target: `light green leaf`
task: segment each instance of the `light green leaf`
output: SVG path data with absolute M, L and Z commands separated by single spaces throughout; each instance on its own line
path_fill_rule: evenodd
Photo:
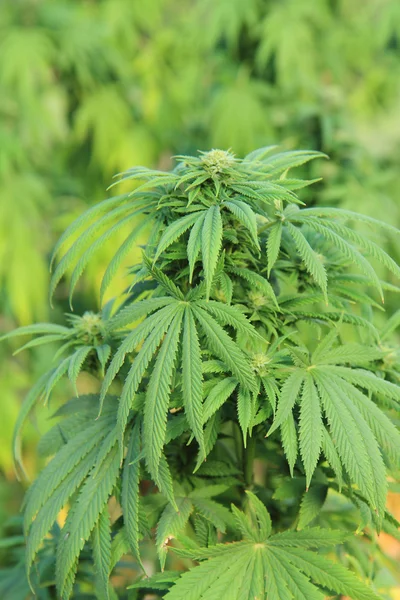
M 189 498 L 176 498 L 177 510 L 169 504 L 167 505 L 162 514 L 158 523 L 156 538 L 157 552 L 161 565 L 161 569 L 164 570 L 165 563 L 167 552 L 167 546 L 170 540 L 174 538 L 183 531 L 193 509 L 193 505 Z
M 163 252 L 189 229 L 200 218 L 202 218 L 204 211 L 200 211 L 186 215 L 173 222 L 166 228 L 159 242 L 154 258 L 155 263 Z
M 204 423 L 208 421 L 215 412 L 226 402 L 238 385 L 238 381 L 233 377 L 226 377 L 215 385 L 212 389 L 204 402 L 203 419 Z
M 137 460 L 140 452 L 140 421 L 137 421 L 134 426 L 130 438 L 127 453 L 125 458 L 122 479 L 122 486 L 121 501 L 123 513 L 126 534 L 132 554 L 141 566 L 141 561 L 139 547 L 139 494 L 140 472 L 140 461 Z
M 223 231 L 222 220 L 219 205 L 212 205 L 207 211 L 202 229 L 202 248 L 201 246 L 203 264 L 206 287 L 207 300 L 210 294 L 212 283 L 216 268 L 222 244 L 222 235 Z
M 236 199 L 232 199 L 224 202 L 224 206 L 226 206 L 238 220 L 250 233 L 254 242 L 255 246 L 259 249 L 259 244 L 257 228 L 257 223 L 256 216 L 254 212 L 249 205 L 242 201 Z
M 147 389 L 144 413 L 144 446 L 146 454 L 146 459 L 151 475 L 156 476 L 158 472 L 158 467 L 165 439 L 167 417 L 173 372 L 178 348 L 183 315 L 183 310 L 181 308 L 174 318 L 167 332 L 157 357 L 155 365 L 150 377 Z
M 268 231 L 267 246 L 268 276 L 269 277 L 272 269 L 278 257 L 281 243 L 282 229 L 282 221 L 278 221 L 272 225 Z
M 199 444 L 201 452 L 204 452 L 203 413 L 203 384 L 201 351 L 195 322 L 191 310 L 187 308 L 185 311 L 182 347 L 182 388 L 185 413 L 190 426 Z
M 308 372 L 305 376 L 303 389 L 301 397 L 300 414 L 299 441 L 300 451 L 306 474 L 306 484 L 308 489 L 312 476 L 316 467 L 320 453 L 322 441 L 322 424 L 320 400 L 313 379 Z
M 110 519 L 107 506 L 105 506 L 93 530 L 92 536 L 92 540 L 94 567 L 96 576 L 96 589 L 98 600 L 109 600 L 109 582 L 108 584 L 111 562 L 111 530 Z

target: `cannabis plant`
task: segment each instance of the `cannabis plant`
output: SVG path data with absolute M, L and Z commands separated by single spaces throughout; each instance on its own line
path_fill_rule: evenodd
M 400 267 L 373 239 L 378 228 L 395 238 L 399 232 L 390 225 L 338 208 L 304 206 L 301 190 L 315 181 L 292 176 L 292 168 L 307 173 L 307 163 L 321 155 L 312 151 L 277 152 L 268 146 L 239 159 L 227 151 L 213 150 L 194 156 L 178 156 L 172 173 L 136 167 L 122 174 L 117 181 L 132 182 L 133 191 L 108 199 L 88 210 L 67 229 L 54 250 L 51 295 L 70 271 L 71 296 L 94 252 L 128 223 L 131 231 L 110 260 L 101 284 L 101 298 L 143 231 L 148 231 L 141 262 L 130 267 L 127 293 L 106 304 L 100 314 L 69 315 L 66 324 L 35 324 L 12 332 L 5 337 L 34 335 L 22 348 L 58 342 L 55 364 L 37 381 L 23 404 L 13 440 L 17 469 L 23 470 L 19 433 L 38 400 L 47 403 L 57 383 L 68 377 L 76 394 L 53 413 L 58 422 L 40 440 L 39 453 L 51 458 L 28 491 L 24 505 L 25 569 L 28 580 L 37 593 L 44 587 L 58 598 L 96 597 L 101 599 L 159 597 L 169 600 L 322 600 L 326 595 L 361 600 L 379 599 L 377 574 L 394 566 L 380 550 L 378 536 L 381 530 L 398 537 L 396 520 L 386 509 L 389 473 L 395 478 L 400 459 L 400 436 L 393 417 L 400 403 L 400 360 L 391 336 L 400 322 L 399 312 L 377 329 L 374 314 L 381 310 L 385 291 L 397 290 L 390 277 L 400 277 Z M 80 371 L 90 372 L 100 382 L 93 394 L 78 395 Z M 369 236 L 350 226 L 355 220 L 369 228 Z M 378 262 L 388 275 L 385 282 L 375 273 Z M 67 516 L 60 532 L 58 515 L 67 506 Z

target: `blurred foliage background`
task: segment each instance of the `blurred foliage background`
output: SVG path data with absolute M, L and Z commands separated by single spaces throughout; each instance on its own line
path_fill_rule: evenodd
M 278 143 L 287 148 L 305 148 L 326 151 L 331 160 L 313 164 L 313 175 L 325 178 L 313 190 L 308 202 L 339 204 L 400 225 L 400 3 L 396 0 L 177 0 L 2 0 L 0 7 L 0 322 L 3 331 L 22 324 L 49 319 L 61 322 L 67 307 L 66 289 L 61 287 L 53 311 L 47 301 L 49 254 L 58 235 L 86 206 L 103 198 L 114 174 L 136 164 L 169 168 L 172 164 L 171 155 L 216 147 L 230 148 L 239 155 L 259 146 Z M 23 490 L 15 481 L 10 451 L 12 429 L 23 395 L 52 356 L 52 351 L 34 350 L 11 358 L 11 346 L 0 346 L 0 523 L 18 510 Z M 98 309 L 98 285 L 109 250 L 106 245 L 92 262 L 77 296 L 74 309 Z M 38 468 L 35 449 L 38 432 L 46 427 L 47 409 L 28 430 L 24 449 L 32 477 Z M 111 296 L 123 289 L 122 277 L 114 283 Z M 389 298 L 389 308 L 396 308 L 396 298 Z M 60 398 L 70 391 L 59 389 Z

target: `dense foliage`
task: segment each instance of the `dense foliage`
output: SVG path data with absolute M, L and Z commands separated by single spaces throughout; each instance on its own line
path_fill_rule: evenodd
M 69 316 L 69 326 L 44 323 L 22 327 L 5 337 L 35 334 L 22 348 L 57 342 L 61 344 L 53 367 L 42 375 L 25 399 L 15 433 L 15 456 L 19 469 L 23 469 L 19 438 L 26 419 L 39 399 L 47 403 L 55 385 L 67 376 L 74 386 L 80 371 L 88 371 L 102 382 L 98 393 L 71 398 L 56 411 L 57 424 L 40 439 L 39 451 L 51 459 L 26 494 L 23 529 L 27 538 L 26 555 L 10 575 L 8 585 L 21 585 L 21 568 L 24 564 L 31 587 L 44 597 L 128 598 L 128 592 L 112 576 L 124 569 L 123 556 L 131 555 L 138 577 L 130 586 L 129 598 L 142 598 L 146 590 L 171 600 L 267 599 L 272 600 L 315 600 L 336 594 L 359 600 L 379 599 L 375 574 L 390 562 L 375 543 L 380 530 L 399 537 L 396 520 L 386 509 L 388 473 L 396 479 L 400 456 L 400 436 L 393 417 L 400 403 L 400 362 L 391 336 L 400 322 L 399 311 L 378 329 L 373 318 L 393 285 L 376 274 L 376 263 L 399 279 L 400 267 L 370 236 L 378 229 L 393 237 L 399 234 L 394 227 L 349 210 L 324 207 L 306 207 L 302 191 L 315 182 L 298 178 L 295 169 L 320 156 L 314 151 L 280 152 L 268 146 L 239 159 L 229 151 L 213 150 L 194 156 L 177 156 L 177 166 L 169 172 L 134 166 L 119 177 L 134 184 L 134 190 L 96 204 L 69 226 L 54 250 L 51 296 L 66 273 L 72 270 L 70 295 L 96 251 L 125 225 L 130 229 L 125 239 L 116 243 L 101 284 L 102 297 L 145 226 L 149 232 L 141 260 L 130 268 L 129 286 L 122 297 L 106 302 L 101 312 Z M 152 539 L 162 571 L 146 578 L 142 548 Z M 64 506 L 70 505 L 62 531 L 55 520 Z M 339 560 L 330 561 L 319 550 L 334 546 Z M 365 227 L 362 233 L 350 225 L 355 219 Z
M 6 330 L 47 317 L 48 255 L 56 237 L 86 206 L 99 198 L 114 172 L 123 171 L 133 164 L 168 167 L 170 155 L 218 146 L 242 155 L 258 145 L 283 141 L 284 146 L 313 148 L 328 153 L 331 159 L 318 169 L 324 178 L 313 195 L 312 202 L 340 204 L 376 217 L 378 210 L 399 226 L 399 148 L 400 130 L 398 122 L 400 13 L 397 0 L 319 0 L 316 4 L 305 0 L 38 0 L 17 0 L 0 2 L 0 288 L 1 325 Z M 38 348 L 11 360 L 8 347 L 1 350 L 2 415 L 0 465 L 9 478 L 13 478 L 8 434 L 17 416 L 18 401 L 55 350 Z M 98 310 L 97 282 L 111 251 L 106 244 L 90 265 L 75 304 Z M 58 289 L 55 318 L 60 321 L 66 308 L 66 288 Z M 123 281 L 115 280 L 110 297 L 122 289 Z M 37 433 L 29 429 L 30 449 Z M 37 470 L 31 455 L 31 473 Z

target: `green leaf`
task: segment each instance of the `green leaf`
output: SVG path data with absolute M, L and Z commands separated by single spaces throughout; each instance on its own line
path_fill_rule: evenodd
M 193 510 L 193 503 L 187 498 L 176 498 L 177 510 L 169 504 L 167 505 L 162 514 L 158 523 L 156 538 L 157 552 L 161 565 L 161 569 L 164 570 L 167 551 L 168 542 L 182 532 Z
M 337 233 L 324 224 L 310 220 L 303 221 L 304 222 L 311 227 L 323 235 L 327 240 L 331 241 L 338 250 L 350 261 L 359 268 L 366 275 L 367 275 L 374 284 L 383 299 L 383 294 L 381 282 L 375 271 L 368 261 L 357 249 L 354 245 L 350 243 Z M 290 220 L 298 220 L 295 216 Z M 303 209 L 300 214 L 306 212 Z
M 47 334 L 61 336 L 69 335 L 71 332 L 69 328 L 62 326 L 54 324 L 46 323 L 38 323 L 26 326 L 15 329 L 5 334 L 0 337 L 0 341 L 24 335 L 34 335 L 38 334 L 43 335 Z
M 333 530 L 317 527 L 311 527 L 300 531 L 290 531 L 290 530 L 278 533 L 270 537 L 269 544 L 275 547 L 290 548 L 319 549 L 344 543 L 348 537 L 347 531 Z
M 134 557 L 142 567 L 139 548 L 139 494 L 140 472 L 140 461 L 137 460 L 140 452 L 140 421 L 136 421 L 131 434 L 125 459 L 122 477 L 122 488 L 121 501 L 123 513 L 126 535 L 129 542 L 129 545 Z
M 319 514 L 326 499 L 328 489 L 327 485 L 313 484 L 303 495 L 301 502 L 297 527 L 298 530 L 302 530 L 314 520 Z
M 102 417 L 84 430 L 78 434 L 65 444 L 52 460 L 48 463 L 29 490 L 26 499 L 25 506 L 24 525 L 27 532 L 35 515 L 58 488 L 62 482 L 69 474 L 83 459 L 88 454 L 106 437 L 113 428 L 115 421 L 115 416 Z M 62 503 L 57 510 L 62 510 Z M 64 503 L 68 500 L 68 495 L 64 501 Z
M 316 368 L 313 372 L 330 426 L 338 453 L 351 478 L 355 482 L 374 508 L 380 509 L 386 498 L 386 480 L 385 469 L 376 442 L 360 414 L 356 414 L 346 396 L 341 392 L 340 387 L 332 382 L 330 377 L 318 372 Z
M 176 299 L 169 297 L 159 297 L 157 298 L 152 298 L 134 302 L 126 306 L 115 315 L 108 320 L 107 325 L 107 331 L 113 331 L 118 330 L 139 320 L 143 317 L 148 315 L 162 308 L 176 303 Z
M 315 281 L 321 288 L 326 299 L 326 303 L 328 303 L 327 296 L 327 273 L 319 255 L 314 251 L 301 231 L 288 222 L 286 225 L 290 234 L 294 240 L 298 251 L 308 271 L 312 276 Z
M 288 377 L 282 387 L 279 398 L 278 406 L 273 424 L 268 432 L 268 436 L 285 422 L 290 415 L 302 388 L 304 377 L 304 373 L 302 369 L 297 369 Z
M 206 344 L 209 348 L 218 358 L 224 362 L 232 373 L 242 385 L 249 389 L 254 389 L 255 385 L 254 375 L 249 362 L 247 358 L 239 347 L 218 323 L 201 308 L 197 306 L 193 306 L 193 313 L 196 319 L 200 324 L 206 338 Z
M 200 307 L 209 313 L 223 326 L 228 325 L 235 328 L 240 333 L 265 344 L 266 346 L 266 341 L 257 332 L 255 328 L 243 313 L 237 307 L 228 305 L 222 302 L 214 301 L 213 300 L 205 301 L 199 300 L 193 306 Z
M 219 600 L 224 597 L 233 600 L 252 600 L 256 598 L 272 600 L 322 600 L 324 596 L 308 578 L 325 588 L 350 596 L 356 600 L 378 600 L 378 596 L 358 579 L 353 573 L 317 554 L 309 552 L 306 548 L 324 546 L 343 542 L 343 533 L 327 530 L 312 529 L 299 532 L 289 532 L 272 536 L 267 543 L 248 541 L 220 544 L 206 548 L 193 548 L 185 550 L 173 550 L 178 556 L 204 561 L 181 576 L 165 597 L 168 600 Z
M 274 552 L 270 552 L 268 556 L 271 570 L 279 573 L 290 592 L 296 600 L 325 600 L 325 594 L 323 594 L 295 567 L 286 561 L 283 567 L 279 557 L 275 556 Z
M 27 540 L 26 555 L 26 565 L 28 577 L 34 560 L 41 547 L 46 536 L 55 522 L 60 511 L 79 487 L 92 469 L 98 451 L 97 447 L 101 440 L 95 440 L 96 446 L 86 454 L 84 454 L 79 462 L 66 476 L 60 478 L 60 483 L 52 490 L 51 494 L 46 493 L 46 499 L 40 499 L 40 507 L 33 523 L 31 525 L 31 518 L 25 515 L 25 530 L 28 531 L 28 527 L 30 527 Z M 27 508 L 27 513 L 32 514 L 33 503 L 28 503 Z M 38 490 L 42 490 L 41 486 L 34 489 Z
M 71 223 L 59 239 L 53 251 L 51 259 L 51 265 L 52 265 L 59 251 L 66 241 L 77 231 L 84 225 L 86 226 L 90 219 L 91 218 L 100 214 L 108 209 L 116 207 L 119 208 L 121 204 L 129 198 L 129 194 L 125 194 L 117 196 L 105 200 L 91 207 Z M 110 211 L 106 215 L 107 218 L 111 211 Z
M 400 402 L 400 387 L 388 381 L 381 379 L 369 371 L 340 366 L 331 366 L 330 369 L 331 372 L 338 375 L 342 378 L 349 382 L 359 386 L 365 388 L 371 392 L 393 399 Z
M 158 473 L 154 479 L 157 486 L 161 492 L 166 498 L 170 504 L 174 507 L 176 511 L 178 510 L 174 495 L 172 479 L 168 463 L 164 455 L 162 453 L 159 463 Z
M 253 287 L 259 290 L 264 293 L 267 297 L 271 299 L 277 308 L 279 306 L 272 286 L 265 277 L 249 269 L 241 267 L 229 267 L 228 270 L 231 273 L 247 281 Z
M 78 500 L 70 511 L 62 531 L 63 538 L 58 547 L 56 566 L 56 578 L 58 593 L 63 596 L 69 575 L 75 568 L 77 559 L 86 541 L 89 537 L 116 483 L 119 473 L 119 467 L 120 463 L 117 444 L 112 449 L 105 458 L 95 477 L 88 478 L 81 489 Z
M 224 506 L 218 502 L 215 501 L 208 498 L 201 497 L 197 494 L 190 497 L 195 507 L 197 512 L 201 514 L 206 519 L 218 530 L 225 534 L 226 530 L 226 527 L 232 525 L 232 516 L 229 510 Z
M 208 421 L 211 417 L 227 400 L 232 394 L 239 382 L 233 377 L 226 377 L 215 385 L 213 387 L 206 399 L 204 403 L 203 418 L 204 423 Z
M 346 389 L 353 402 L 357 407 L 381 446 L 388 454 L 394 465 L 400 464 L 400 434 L 397 428 L 376 404 L 370 399 L 353 386 L 342 380 L 341 385 Z
M 146 218 L 142 220 L 129 234 L 116 252 L 107 266 L 102 279 L 100 289 L 100 304 L 102 304 L 104 299 L 105 294 L 117 272 L 120 265 L 125 257 L 131 249 L 133 244 L 135 243 L 138 237 L 143 230 L 149 223 L 151 219 Z
M 157 590 L 164 591 L 169 589 L 172 583 L 173 583 L 178 579 L 180 575 L 180 571 L 165 571 L 161 573 L 156 573 L 150 577 L 147 577 L 140 580 L 129 586 L 127 589 L 144 589 Z
M 157 357 L 155 365 L 150 377 L 147 389 L 144 413 L 144 445 L 148 467 L 152 475 L 156 476 L 158 472 L 158 467 L 161 456 L 165 438 L 167 416 L 171 391 L 172 378 L 179 341 L 183 315 L 183 307 L 175 316 L 168 330 Z
M 361 221 L 365 222 L 375 227 L 381 228 L 396 235 L 398 235 L 399 230 L 395 227 L 387 223 L 361 213 L 357 213 L 346 209 L 320 206 L 320 207 L 307 208 L 302 210 L 302 214 L 316 216 L 320 216 L 327 218 L 335 217 L 341 219 L 351 219 L 356 222 Z
M 187 308 L 185 311 L 182 347 L 182 387 L 184 407 L 186 416 L 193 433 L 200 446 L 200 451 L 204 453 L 203 412 L 203 383 L 201 351 L 195 322 L 191 310 Z
M 154 258 L 155 263 L 163 252 L 180 237 L 192 226 L 194 225 L 197 220 L 203 216 L 203 210 L 198 212 L 192 213 L 172 222 L 165 230 L 159 242 Z
M 270 516 L 265 506 L 261 501 L 255 494 L 248 490 L 246 490 L 246 494 L 248 499 L 249 506 L 255 519 L 255 527 L 257 531 L 257 536 L 256 541 L 259 542 L 265 541 L 270 536 L 272 528 L 272 524 Z
M 318 584 L 332 591 L 350 596 L 354 600 L 380 600 L 379 596 L 364 584 L 350 571 L 339 564 L 330 561 L 318 554 L 299 548 L 282 549 L 274 548 L 274 552 L 284 565 L 288 562 L 302 571 L 311 578 Z
M 212 205 L 207 211 L 202 229 L 202 248 L 201 246 L 203 264 L 206 287 L 207 300 L 210 294 L 212 283 L 216 268 L 222 244 L 222 235 L 223 231 L 222 220 L 219 205 Z
M 297 457 L 298 453 L 298 449 L 297 434 L 294 419 L 291 413 L 286 418 L 281 425 L 281 436 L 283 448 L 289 465 L 291 475 L 293 478 L 293 471 L 294 467 Z
M 254 553 L 251 544 L 243 543 L 231 545 L 230 551 L 207 561 L 185 573 L 165 596 L 166 600 L 215 600 L 223 598 L 229 598 L 229 600 L 250 600 L 250 596 L 244 598 L 240 591 L 249 563 L 254 560 Z
M 21 434 L 26 421 L 28 417 L 35 405 L 38 399 L 44 390 L 49 374 L 45 372 L 34 385 L 25 398 L 22 405 L 14 428 L 12 445 L 13 447 L 13 454 L 16 468 L 19 469 L 23 476 L 27 477 L 23 464 L 21 448 Z
M 118 429 L 121 448 L 124 433 L 130 410 L 136 393 L 150 362 L 165 334 L 179 310 L 179 306 L 172 306 L 157 323 L 151 332 L 147 337 L 133 363 L 126 378 L 122 392 L 118 412 Z M 104 382 L 105 386 L 108 373 Z M 112 362 L 109 368 L 109 371 L 112 367 Z
M 304 380 L 304 385 L 301 397 L 300 416 L 299 439 L 300 452 L 306 473 L 306 483 L 308 489 L 311 479 L 316 467 L 320 453 L 322 441 L 322 427 L 321 408 L 318 393 L 311 375 L 307 373 Z
M 201 249 L 202 239 L 202 230 L 204 223 L 205 218 L 207 213 L 203 212 L 201 216 L 197 219 L 190 233 L 187 246 L 187 253 L 189 265 L 189 282 L 192 283 L 193 275 L 194 270 L 197 259 Z
M 68 377 L 72 384 L 74 385 L 76 393 L 78 394 L 76 387 L 76 381 L 79 374 L 82 368 L 83 364 L 92 348 L 92 346 L 83 346 L 78 349 L 71 357 L 69 361 L 68 370 Z
M 244 448 L 246 447 L 247 435 L 250 423 L 253 416 L 253 406 L 251 394 L 247 389 L 242 386 L 239 386 L 238 396 L 237 403 L 238 419 L 243 435 Z
M 73 242 L 71 246 L 61 259 L 54 272 L 51 279 L 49 296 L 51 300 L 56 288 L 61 279 L 71 266 L 73 266 L 76 260 L 91 240 L 92 237 L 104 227 L 109 225 L 115 219 L 119 217 L 123 217 L 124 213 L 129 212 L 129 205 L 120 205 L 113 209 L 108 213 L 92 224 Z
M 231 199 L 230 201 L 225 201 L 224 204 L 240 222 L 250 233 L 254 242 L 255 246 L 259 249 L 259 245 L 257 227 L 257 223 L 256 216 L 254 212 L 248 204 L 239 200 L 235 199 Z
M 326 458 L 334 472 L 338 480 L 339 490 L 341 490 L 343 483 L 343 473 L 341 461 L 331 437 L 325 426 L 322 431 L 322 448 Z
M 97 522 L 93 530 L 92 537 L 94 567 L 96 575 L 96 588 L 98 600 L 109 600 L 110 597 L 108 589 L 109 583 L 108 583 L 111 564 L 111 530 L 110 519 L 107 505 L 101 513 Z
M 267 247 L 268 274 L 268 278 L 270 275 L 273 267 L 278 257 L 281 243 L 282 231 L 282 221 L 278 221 L 270 227 L 268 234 L 267 243 L 266 249 Z

